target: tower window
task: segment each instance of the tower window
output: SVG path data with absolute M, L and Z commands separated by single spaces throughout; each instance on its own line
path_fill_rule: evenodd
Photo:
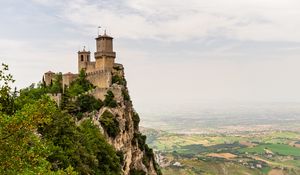
M 81 57 L 81 61 L 84 61 L 84 58 L 82 54 Z
M 87 55 L 87 60 L 90 61 L 90 55 Z

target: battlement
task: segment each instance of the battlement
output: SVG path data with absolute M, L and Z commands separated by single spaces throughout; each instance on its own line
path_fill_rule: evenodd
M 103 56 L 115 58 L 116 57 L 116 53 L 114 52 L 95 52 L 94 55 L 95 53 L 95 57 L 96 59 L 100 57 L 104 57 Z
M 109 72 L 106 70 L 94 70 L 96 71 L 86 73 L 87 76 L 98 74 L 104 73 L 105 72 Z
M 81 50 L 77 52 L 78 69 L 78 73 L 83 69 L 86 73 L 86 79 L 92 83 L 92 84 L 98 88 L 110 88 L 112 81 L 112 73 L 114 72 L 113 67 L 117 67 L 117 69 L 123 69 L 123 66 L 120 64 L 116 64 L 115 61 L 116 54 L 113 50 L 113 38 L 109 36 L 104 33 L 104 35 L 99 35 L 96 39 L 96 52 L 94 52 L 94 57 L 95 61 L 91 61 L 91 52 L 86 50 L 85 47 Z M 79 75 L 69 72 L 62 75 L 62 81 L 63 89 L 71 84 Z M 44 74 L 44 81 L 47 86 L 51 85 L 53 80 L 56 74 L 50 71 Z

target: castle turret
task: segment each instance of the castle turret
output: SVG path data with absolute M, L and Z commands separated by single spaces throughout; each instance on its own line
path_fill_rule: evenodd
M 99 35 L 96 39 L 96 46 L 97 50 L 95 53 L 96 65 L 96 69 L 101 70 L 112 70 L 115 60 L 116 54 L 113 50 L 113 38 L 107 35 L 105 31 L 104 35 Z
M 79 73 L 81 69 L 85 69 L 86 70 L 88 66 L 88 65 L 90 62 L 90 51 L 86 51 L 85 48 L 81 51 L 78 51 L 78 71 Z
M 46 86 L 52 85 L 51 84 L 55 76 L 55 73 L 50 71 L 49 71 L 45 73 L 44 74 L 44 78 L 43 79 Z

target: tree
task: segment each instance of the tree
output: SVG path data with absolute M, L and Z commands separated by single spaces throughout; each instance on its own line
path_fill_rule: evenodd
M 46 158 L 49 154 L 49 145 L 40 136 L 37 132 L 38 127 L 43 124 L 51 122 L 51 116 L 55 113 L 56 109 L 56 104 L 47 98 L 45 96 L 43 99 L 39 100 L 32 104 L 27 104 L 20 110 L 16 112 L 13 116 L 9 116 L 5 114 L 0 115 L 0 174 L 48 174 L 53 173 L 60 174 L 66 174 L 64 171 L 60 170 L 56 172 L 51 171 L 51 165 Z
M 9 70 L 8 65 L 2 63 L 2 67 L 0 70 L 0 112 L 4 113 L 9 115 L 14 113 L 14 101 L 13 96 L 11 90 L 10 84 L 14 83 L 15 81 L 12 75 L 6 72 Z
M 86 78 L 86 74 L 84 70 L 81 70 L 79 75 L 77 79 L 76 79 L 70 84 L 69 88 L 66 89 L 66 93 L 71 97 L 75 97 L 83 93 L 95 88 L 94 85 L 89 82 Z
M 113 92 L 109 90 L 105 96 L 105 98 L 103 102 L 105 107 L 106 106 L 113 108 L 117 107 L 117 103 L 115 99 L 114 101 L 114 96 Z

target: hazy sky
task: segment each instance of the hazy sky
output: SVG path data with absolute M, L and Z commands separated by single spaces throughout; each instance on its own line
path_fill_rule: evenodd
M 95 51 L 95 38 L 97 34 L 97 25 L 107 28 L 108 33 L 114 37 L 114 49 L 117 53 L 116 61 L 124 64 L 130 92 L 135 104 L 139 110 L 150 109 L 153 104 L 174 104 L 174 108 L 178 108 L 182 104 L 189 102 L 210 101 L 300 101 L 300 0 L 148 0 L 12 0 L 1 0 L 0 17 L 1 22 L 0 35 L 0 61 L 9 64 L 12 72 L 17 80 L 16 85 L 21 88 L 41 79 L 43 72 L 50 70 L 65 72 L 69 71 L 76 72 L 77 66 L 77 51 L 85 45 L 93 52 Z

